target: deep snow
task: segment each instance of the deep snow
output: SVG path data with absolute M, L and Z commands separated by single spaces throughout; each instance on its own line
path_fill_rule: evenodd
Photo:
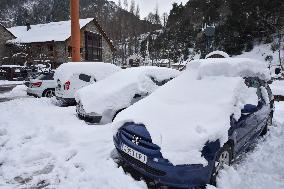
M 0 188 L 7 189 L 22 188 L 49 184 L 49 188 L 55 188 L 64 189 L 68 188 L 117 189 L 146 189 L 146 183 L 134 181 L 130 176 L 124 174 L 121 168 L 118 169 L 110 158 L 110 152 L 114 147 L 112 141 L 112 131 L 109 125 L 99 126 L 88 126 L 84 122 L 77 119 L 75 115 L 75 107 L 70 107 L 64 108 L 55 106 L 52 99 L 40 98 L 42 99 L 29 98 L 0 103 Z M 222 176 L 218 181 L 218 188 L 223 189 L 241 189 L 245 188 L 254 189 L 265 189 L 269 188 L 278 189 L 283 189 L 284 185 L 283 164 L 284 144 L 284 102 L 276 103 L 275 126 L 269 134 L 257 144 L 256 148 L 240 160 L 238 165 L 223 172 Z

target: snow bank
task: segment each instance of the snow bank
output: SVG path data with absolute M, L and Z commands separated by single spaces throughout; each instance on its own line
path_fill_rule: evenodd
M 203 77 L 210 76 L 218 76 L 222 75 L 228 77 L 238 77 L 236 76 L 245 77 L 258 77 L 264 80 L 269 80 L 271 79 L 269 71 L 264 62 L 246 58 L 215 58 L 213 59 L 205 59 L 195 60 L 188 64 L 187 68 L 190 69 L 194 69 L 198 68 L 199 70 L 199 78 L 202 79 Z
M 72 107 L 65 108 L 54 106 L 50 99 L 41 99 L 29 98 L 0 103 L 0 188 L 54 188 L 58 189 L 75 188 L 84 188 L 89 189 L 93 188 L 108 189 L 147 189 L 146 183 L 135 181 L 116 165 L 110 157 L 110 153 L 114 148 L 112 140 L 112 131 L 110 127 L 89 127 L 84 122 L 79 120 L 74 114 L 76 108 Z
M 225 58 L 230 58 L 230 57 L 226 52 L 220 51 L 214 51 L 212 52 L 207 55 L 206 55 L 205 59 L 207 59 L 212 56 L 215 55 L 220 55 L 224 57 Z
M 105 111 L 110 110 L 119 110 L 126 107 L 130 106 L 131 101 L 136 94 L 145 95 L 152 93 L 158 87 L 151 79 L 152 76 L 156 81 L 161 82 L 161 81 L 176 77 L 180 72 L 172 69 L 149 66 L 144 66 L 146 67 L 129 68 L 120 71 L 105 79 L 101 81 L 88 86 L 79 90 L 76 96 L 76 100 L 82 104 L 86 113 L 94 113 L 101 114 Z
M 284 80 L 275 80 L 277 81 L 273 81 L 272 85 L 271 83 L 270 85 L 273 95 L 277 95 L 284 96 Z
M 241 115 L 241 110 L 246 103 L 257 104 L 256 92 L 254 89 L 250 89 L 244 84 L 243 73 L 254 75 L 254 66 L 250 66 L 246 65 L 234 72 L 235 66 L 228 66 L 222 63 L 218 64 L 215 59 L 209 64 L 209 59 L 204 61 L 192 64 L 193 66 L 184 71 L 180 76 L 154 92 L 148 97 L 142 100 L 120 113 L 113 124 L 116 129 L 120 127 L 126 122 L 143 123 L 151 135 L 153 142 L 161 147 L 161 151 L 164 157 L 176 165 L 181 164 L 201 164 L 206 165 L 207 161 L 201 156 L 201 152 L 204 145 L 207 141 L 214 141 L 219 138 L 222 146 L 228 139 L 228 131 L 230 127 L 230 117 L 233 113 L 237 118 Z M 266 76 L 264 69 L 262 73 L 259 68 L 258 76 Z M 256 98 L 250 98 L 254 92 Z M 223 64 L 225 72 L 221 69 Z M 232 60 L 237 66 L 237 61 Z M 215 63 L 218 68 L 214 67 Z
M 60 67 L 56 69 L 54 77 L 56 81 L 59 79 L 63 82 L 69 80 L 72 75 L 84 73 L 85 74 L 94 75 L 97 81 L 101 80 L 114 73 L 122 69 L 114 65 L 109 63 L 97 62 L 68 62 L 70 63 L 65 63 L 60 66 Z
M 12 89 L 12 91 L 6 93 L 0 94 L 0 98 L 9 98 L 22 97 L 26 97 L 27 95 L 27 86 L 23 85 L 20 85 L 16 86 L 16 87 Z

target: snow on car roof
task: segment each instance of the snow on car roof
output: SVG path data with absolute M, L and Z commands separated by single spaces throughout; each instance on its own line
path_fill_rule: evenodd
M 115 65 L 109 63 L 97 62 L 68 62 L 70 63 L 65 63 L 61 65 L 56 69 L 55 74 L 54 76 L 55 80 L 61 80 L 61 82 L 65 82 L 70 79 L 71 76 L 75 74 L 81 74 L 94 75 L 96 80 L 101 80 L 114 73 L 117 71 L 121 70 L 121 68 Z
M 37 42 L 58 41 L 64 41 L 68 39 L 71 35 L 71 22 L 70 20 L 68 21 L 53 22 L 45 24 L 31 25 L 31 29 L 27 31 L 27 26 L 18 26 L 10 28 L 6 28 L 14 35 L 18 38 L 9 41 L 7 42 L 14 43 L 28 43 Z M 85 19 L 80 19 L 80 28 L 82 28 L 92 21 L 95 18 L 89 18 Z
M 207 59 L 214 55 L 220 55 L 224 57 L 225 58 L 230 58 L 230 57 L 226 52 L 220 51 L 214 51 L 212 52 L 207 55 L 206 55 L 205 59 Z
M 77 102 L 80 102 L 84 106 L 84 110 L 88 113 L 92 113 L 94 112 L 100 114 L 109 109 L 114 110 L 119 110 L 125 108 L 129 106 L 135 94 L 146 94 L 150 93 L 155 90 L 158 86 L 149 78 L 153 77 L 157 82 L 176 77 L 180 72 L 176 70 L 168 68 L 164 68 L 151 66 L 145 66 L 143 67 L 129 68 L 122 70 L 103 80 L 83 88 L 77 92 L 76 97 Z
M 198 62 L 199 65 L 191 66 L 190 69 L 185 70 L 181 75 L 152 93 L 150 96 L 138 102 L 120 113 L 114 121 L 113 125 L 116 130 L 127 122 L 141 123 L 145 125 L 151 136 L 154 143 L 160 146 L 163 157 L 167 159 L 175 165 L 184 164 L 201 164 L 206 165 L 208 162 L 200 155 L 206 141 L 215 141 L 219 139 L 222 146 L 228 139 L 228 131 L 230 127 L 230 116 L 234 114 L 237 120 L 240 116 L 242 108 L 252 93 L 256 94 L 256 90 L 251 92 L 255 88 L 249 88 L 245 85 L 243 77 L 237 76 L 231 76 L 208 74 L 210 76 L 202 75 L 205 64 Z M 257 101 L 257 97 L 253 100 Z
M 243 77 L 257 77 L 264 80 L 270 80 L 271 78 L 269 71 L 270 70 L 266 67 L 266 63 L 257 60 L 246 58 L 214 58 L 210 59 L 203 59 L 195 60 L 189 63 L 187 66 L 188 69 L 194 69 L 198 68 L 199 70 L 199 76 L 200 78 L 208 76 L 221 76 L 221 75 L 229 77 L 234 77 L 238 76 Z

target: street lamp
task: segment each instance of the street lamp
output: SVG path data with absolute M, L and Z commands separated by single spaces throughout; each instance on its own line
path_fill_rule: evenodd
M 79 0 L 70 0 L 71 19 L 71 38 L 72 56 L 72 61 L 75 62 L 79 62 L 81 61 L 80 50 L 80 32 L 79 15 Z

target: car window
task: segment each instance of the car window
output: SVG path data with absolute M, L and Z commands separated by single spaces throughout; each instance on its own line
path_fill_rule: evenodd
M 266 98 L 268 98 L 267 95 L 268 95 L 266 89 L 265 88 L 261 88 L 263 87 L 261 81 L 259 79 L 255 78 L 246 78 L 245 80 L 245 84 L 250 88 L 252 88 L 256 90 L 256 94 L 258 99 L 258 104 L 256 105 L 261 105 L 261 102 L 267 103 L 267 99 L 265 99 L 265 94 L 264 92 L 266 91 Z
M 151 79 L 156 85 L 161 86 L 165 84 L 171 80 L 174 78 L 172 78 L 166 79 L 161 81 L 157 81 L 154 77 L 150 77 Z
M 79 77 L 79 79 L 86 82 L 90 82 L 91 80 L 91 76 L 84 74 L 80 74 Z
M 39 75 L 36 79 L 41 80 L 53 80 L 54 78 L 54 73 L 46 73 L 48 74 L 43 74 Z

